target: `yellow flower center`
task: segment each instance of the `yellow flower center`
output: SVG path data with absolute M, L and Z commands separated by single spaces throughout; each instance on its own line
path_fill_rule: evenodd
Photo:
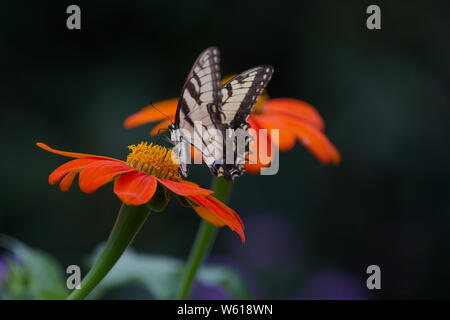
M 158 145 L 149 144 L 146 142 L 142 142 L 137 145 L 129 145 L 130 152 L 127 158 L 127 164 L 136 169 L 145 173 L 162 179 L 166 179 L 176 181 L 181 181 L 181 176 L 179 170 L 179 164 L 174 163 L 172 160 L 172 150 Z

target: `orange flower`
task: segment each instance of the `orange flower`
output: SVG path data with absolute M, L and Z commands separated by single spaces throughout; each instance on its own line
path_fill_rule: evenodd
M 245 163 L 245 170 L 251 173 L 259 173 L 261 168 L 269 166 L 271 161 L 271 156 L 270 152 L 272 143 L 281 151 L 287 151 L 293 148 L 297 140 L 301 143 L 321 162 L 325 164 L 333 163 L 337 165 L 340 163 L 340 155 L 338 151 L 323 132 L 325 126 L 322 117 L 314 107 L 304 101 L 288 98 L 280 98 L 270 99 L 265 90 L 259 98 L 250 116 L 247 120 L 251 127 L 258 133 L 260 129 L 267 129 L 267 135 L 260 135 L 268 139 L 268 157 L 265 159 L 259 159 L 259 154 L 256 164 Z M 153 122 L 160 121 L 152 130 L 149 134 L 154 135 L 158 134 L 161 129 L 167 129 L 167 126 L 174 120 L 178 99 L 169 99 L 145 107 L 140 111 L 130 116 L 125 120 L 124 124 L 127 129 L 144 124 Z M 255 153 L 258 142 L 257 137 L 253 136 L 253 140 L 250 144 L 250 150 Z M 270 129 L 279 129 L 279 135 L 278 139 L 272 139 Z
M 49 175 L 49 184 L 59 183 L 60 191 L 68 191 L 78 173 L 79 175 L 79 188 L 86 193 L 92 193 L 105 184 L 114 181 L 114 192 L 124 204 L 136 206 L 147 204 L 159 190 L 169 197 L 177 194 L 181 203 L 192 207 L 200 217 L 217 226 L 227 226 L 237 233 L 245 243 L 244 226 L 236 212 L 212 196 L 213 191 L 201 188 L 195 183 L 182 180 L 179 171 L 179 165 L 172 161 L 172 151 L 161 146 L 145 143 L 129 146 L 130 152 L 126 162 L 112 158 L 87 154 L 68 152 L 56 150 L 42 143 L 37 143 L 38 147 L 53 153 L 77 159 L 64 163 Z
M 309 104 L 300 100 L 289 98 L 280 98 L 270 99 L 266 94 L 262 94 L 258 100 L 248 120 L 249 125 L 258 132 L 261 129 L 267 129 L 267 137 L 269 142 L 274 144 L 281 151 L 287 151 L 293 148 L 297 140 L 301 143 L 321 162 L 325 164 L 333 163 L 337 166 L 340 162 L 340 155 L 338 151 L 323 132 L 325 126 L 322 118 L 316 109 Z M 245 169 L 250 172 L 258 173 L 261 167 L 268 166 L 270 161 L 262 159 L 256 164 L 246 164 Z M 271 129 L 279 129 L 279 135 L 278 139 L 272 139 L 271 134 Z M 256 146 L 256 137 L 254 137 L 254 146 Z M 262 166 L 261 162 L 267 164 Z

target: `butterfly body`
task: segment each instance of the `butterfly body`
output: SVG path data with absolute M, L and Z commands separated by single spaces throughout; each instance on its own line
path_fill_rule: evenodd
M 233 78 L 222 86 L 220 71 L 220 57 L 219 50 L 213 46 L 202 52 L 195 62 L 184 84 L 177 108 L 174 122 L 169 127 L 174 141 L 182 144 L 179 149 L 180 164 L 182 173 L 186 176 L 188 171 L 188 164 L 190 159 L 188 147 L 192 145 L 201 152 L 205 162 L 213 174 L 231 180 L 240 175 L 244 172 L 243 163 L 248 152 L 248 146 L 250 139 L 247 134 L 244 140 L 244 146 L 238 145 L 238 138 L 233 135 L 237 131 L 245 135 L 249 127 L 247 120 L 259 96 L 269 81 L 273 73 L 273 68 L 269 66 L 259 66 L 246 71 Z

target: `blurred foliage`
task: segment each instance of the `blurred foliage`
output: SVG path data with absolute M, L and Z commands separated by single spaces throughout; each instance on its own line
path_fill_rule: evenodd
M 96 299 L 100 298 L 108 291 L 121 286 L 130 285 L 137 285 L 147 289 L 151 296 L 157 299 L 173 299 L 180 282 L 183 269 L 185 265 L 183 261 L 175 258 L 163 256 L 138 253 L 133 248 L 128 248 L 120 259 L 110 272 L 93 292 L 89 296 L 90 299 Z M 217 265 L 206 265 L 199 269 L 197 281 L 204 286 L 223 288 L 231 297 L 239 299 L 246 299 L 250 298 L 248 290 L 240 275 L 232 269 L 228 267 Z M 93 265 L 97 257 L 100 255 L 103 245 L 99 245 L 89 260 L 89 266 Z
M 63 271 L 59 263 L 51 256 L 45 252 L 40 250 L 31 248 L 20 242 L 4 235 L 0 235 L 0 247 L 6 249 L 13 254 L 13 257 L 6 255 L 6 264 L 7 268 L 5 277 L 0 284 L 0 297 L 3 299 L 64 299 L 69 293 L 67 289 Z
M 41 250 L 33 249 L 18 241 L 5 235 L 0 235 L 0 247 L 7 251 L 0 257 L 5 262 L 6 270 L 0 270 L 0 299 L 65 299 L 69 293 L 67 288 L 65 275 L 61 266 L 52 256 Z M 148 291 L 151 297 L 158 299 L 171 299 L 175 296 L 185 264 L 182 260 L 160 255 L 153 255 L 137 253 L 133 248 L 128 248 L 113 268 L 104 279 L 88 297 L 90 299 L 98 299 L 103 297 L 108 291 L 132 285 L 136 285 Z M 209 264 L 199 269 L 197 282 L 207 287 L 221 288 L 235 299 L 250 299 L 250 294 L 241 276 L 230 267 L 213 264 Z M 88 267 L 91 267 L 105 245 L 99 244 L 87 261 Z

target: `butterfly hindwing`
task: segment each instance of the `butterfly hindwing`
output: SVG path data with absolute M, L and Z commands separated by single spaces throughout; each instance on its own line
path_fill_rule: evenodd
M 223 117 L 222 122 L 229 124 L 231 128 L 235 129 L 239 128 L 241 124 L 245 123 L 253 108 L 258 98 L 272 77 L 273 71 L 273 67 L 269 66 L 258 66 L 242 73 L 228 81 L 222 88 L 222 104 L 221 109 L 223 113 Z
M 224 85 L 222 89 L 221 123 L 226 125 L 226 127 L 235 131 L 240 130 L 247 132 L 249 126 L 246 121 L 255 105 L 258 98 L 272 77 L 273 71 L 273 67 L 269 66 L 259 66 L 246 71 L 233 78 Z M 227 180 L 231 180 L 238 176 L 242 175 L 244 171 L 243 164 L 249 152 L 249 144 L 251 140 L 249 136 L 246 136 L 244 145 L 241 150 L 238 146 L 238 138 L 232 138 L 233 163 L 223 162 L 222 163 L 216 162 L 211 168 L 215 175 L 223 175 Z M 223 145 L 223 159 L 227 156 L 226 140 L 224 138 Z

